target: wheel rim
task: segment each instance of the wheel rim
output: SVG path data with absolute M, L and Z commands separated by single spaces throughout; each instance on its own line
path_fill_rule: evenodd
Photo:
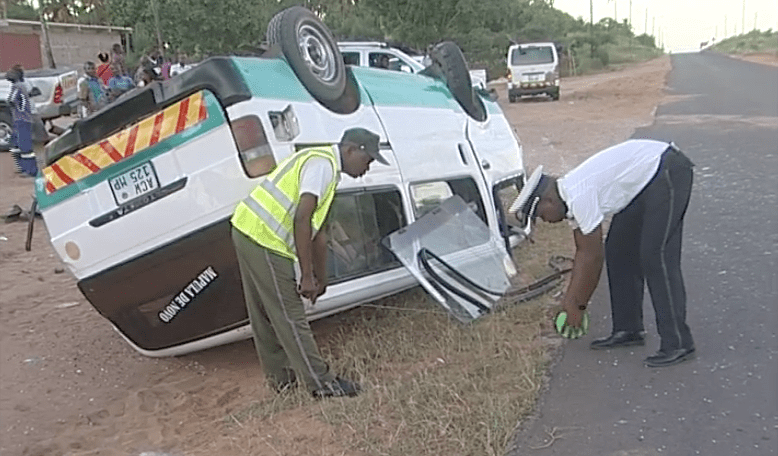
M 299 49 L 302 56 L 312 73 L 321 81 L 326 84 L 332 84 L 337 79 L 338 75 L 335 54 L 327 42 L 327 38 L 317 27 L 307 24 L 303 24 L 298 28 L 297 35 L 297 40 Z
M 0 122 L 0 146 L 8 147 L 9 145 L 12 132 L 12 129 L 10 125 L 4 122 Z

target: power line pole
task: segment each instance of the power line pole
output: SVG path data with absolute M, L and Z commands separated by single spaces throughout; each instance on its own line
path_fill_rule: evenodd
M 648 8 L 646 8 L 645 13 L 644 33 L 645 34 L 647 35 L 648 34 L 647 30 L 648 14 Z
M 655 17 L 656 16 L 652 17 L 652 31 L 651 36 L 653 37 L 657 36 L 655 34 Z
M 754 26 L 753 30 L 756 31 L 757 29 L 757 22 L 758 12 L 755 12 L 754 19 Z
M 746 4 L 746 0 L 743 0 L 742 15 L 742 19 L 741 34 L 745 34 L 745 14 Z
M 590 0 L 590 47 L 591 57 L 594 58 L 594 30 L 593 25 L 594 27 L 593 20 L 593 0 Z
M 42 34 L 44 42 L 44 47 L 49 66 L 52 69 L 56 68 L 56 64 L 54 59 L 50 41 L 48 33 L 48 25 L 45 19 L 43 12 L 43 7 L 41 4 L 39 7 L 39 18 L 41 26 Z
M 724 37 L 726 40 L 727 36 L 727 32 L 728 30 L 727 27 L 727 17 L 725 14 L 724 21 Z

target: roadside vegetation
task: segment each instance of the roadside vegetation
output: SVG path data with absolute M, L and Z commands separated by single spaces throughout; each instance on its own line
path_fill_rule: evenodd
M 487 69 L 488 79 L 501 78 L 506 72 L 505 58 L 511 42 L 552 41 L 557 43 L 564 58 L 563 76 L 604 70 L 614 65 L 646 60 L 661 54 L 653 37 L 645 35 L 636 36 L 628 23 L 606 18 L 592 25 L 584 18 L 575 18 L 553 7 L 553 0 L 396 0 L 357 0 L 346 2 L 339 0 L 234 0 L 211 1 L 189 0 L 7 0 L 9 18 L 36 19 L 38 15 L 37 5 L 41 3 L 43 16 L 48 21 L 133 27 L 132 46 L 128 58 L 128 64 L 136 63 L 141 55 L 161 46 L 168 55 L 181 51 L 198 60 L 209 55 L 253 51 L 264 38 L 266 24 L 275 13 L 287 7 L 300 4 L 318 13 L 339 39 L 384 41 L 423 52 L 431 45 L 444 40 L 453 40 L 463 49 L 471 68 Z
M 433 456 L 502 455 L 509 449 L 518 426 L 530 414 L 543 387 L 547 368 L 561 339 L 551 329 L 555 290 L 523 303 L 506 301 L 501 309 L 468 325 L 463 325 L 452 319 L 419 287 L 313 325 L 323 353 L 332 363 L 333 369 L 366 385 L 366 392 L 353 399 L 315 401 L 304 391 L 297 390 L 253 403 L 225 418 L 225 424 L 237 434 L 232 437 L 241 445 L 262 441 L 268 446 L 284 448 L 284 441 L 268 433 L 275 423 L 298 422 L 301 415 L 314 420 L 341 437 L 348 454 L 399 456 Z M 537 232 L 537 242 L 529 248 L 525 245 L 515 250 L 516 262 L 523 266 L 519 276 L 526 282 L 552 273 L 547 260 L 554 255 L 571 255 L 572 249 L 569 232 L 564 226 L 544 224 Z M 257 451 L 257 447 L 243 449 Z
M 778 55 L 778 31 L 769 30 L 765 31 L 754 30 L 745 34 L 728 38 L 714 45 L 711 49 L 720 52 L 728 54 L 772 53 Z

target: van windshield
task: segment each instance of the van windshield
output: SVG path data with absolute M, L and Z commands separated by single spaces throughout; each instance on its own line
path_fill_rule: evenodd
M 527 46 L 513 49 L 511 56 L 511 65 L 515 66 L 535 64 L 539 64 L 554 63 L 554 58 L 552 48 L 549 46 Z

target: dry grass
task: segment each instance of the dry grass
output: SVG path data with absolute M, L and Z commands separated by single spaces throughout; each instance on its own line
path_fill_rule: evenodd
M 551 293 L 521 304 L 510 305 L 469 325 L 463 325 L 450 318 L 421 290 L 417 288 L 379 302 L 375 307 L 363 307 L 314 325 L 322 352 L 330 360 L 335 371 L 361 382 L 367 388 L 365 393 L 353 399 L 314 401 L 303 391 L 297 391 L 254 404 L 226 420 L 244 423 L 259 420 L 250 426 L 260 428 L 287 415 L 301 412 L 314 417 L 330 428 L 332 434 L 343 437 L 343 446 L 356 454 L 383 455 L 503 455 L 519 422 L 532 412 L 549 364 L 549 310 L 553 303 Z M 564 224 L 540 226 L 535 244 L 525 244 L 515 252 L 523 277 L 539 278 L 551 271 L 546 262 L 551 255 L 569 255 L 572 249 L 570 230 Z

